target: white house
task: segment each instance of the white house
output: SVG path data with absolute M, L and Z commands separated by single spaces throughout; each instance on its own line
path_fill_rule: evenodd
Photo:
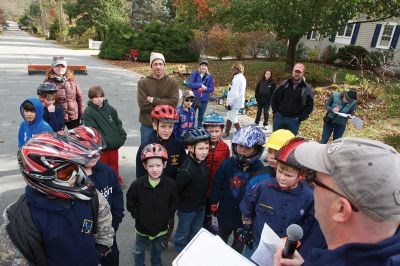
M 399 39 L 400 31 L 400 18 L 392 18 L 382 21 L 360 23 L 356 21 L 350 21 L 346 26 L 331 37 L 322 38 L 318 32 L 309 32 L 299 41 L 307 47 L 312 49 L 317 47 L 322 53 L 327 46 L 332 45 L 338 48 L 340 48 L 350 44 L 362 46 L 368 50 L 371 51 L 382 49 L 387 49 L 391 48 L 395 49 L 394 61 L 400 64 L 400 43 Z

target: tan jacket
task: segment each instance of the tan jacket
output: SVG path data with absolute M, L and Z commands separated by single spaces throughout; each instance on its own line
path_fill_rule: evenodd
M 178 82 L 170 77 L 166 76 L 160 79 L 156 79 L 151 76 L 147 76 L 147 77 L 140 79 L 138 83 L 138 90 L 137 97 L 139 108 L 140 108 L 139 121 L 146 126 L 152 126 L 151 112 L 153 108 L 157 105 L 165 104 L 175 107 L 177 106 L 179 97 L 179 93 Z M 155 97 L 152 103 L 147 102 L 147 96 Z

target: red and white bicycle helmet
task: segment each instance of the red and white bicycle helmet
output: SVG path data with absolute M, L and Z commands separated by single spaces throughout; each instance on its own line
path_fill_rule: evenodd
M 160 144 L 154 143 L 153 143 L 146 145 L 143 149 L 141 155 L 141 161 L 143 162 L 148 159 L 153 158 L 160 158 L 164 161 L 167 161 L 168 159 L 168 154 L 166 149 Z
M 300 145 L 308 141 L 303 138 L 299 137 L 295 137 L 297 138 L 290 139 L 275 155 L 275 160 L 300 170 L 304 170 L 304 167 L 295 160 L 294 153 L 295 149 Z
M 92 149 L 85 146 L 70 137 L 63 136 L 53 132 L 48 132 L 33 136 L 27 143 L 20 148 L 17 156 L 20 169 L 25 180 L 29 185 L 38 191 L 47 195 L 51 195 L 59 198 L 89 200 L 93 197 L 95 190 L 93 183 L 87 178 L 81 167 L 93 159 L 94 154 Z M 71 180 L 74 176 L 76 179 L 72 186 L 70 184 Z
M 171 122 L 175 123 L 179 121 L 179 116 L 175 108 L 169 105 L 158 105 L 152 110 L 151 114 L 152 118 L 159 121 L 164 122 Z
M 73 129 L 68 130 L 67 132 L 68 136 L 76 140 L 86 146 L 94 150 L 99 151 L 104 150 L 107 146 L 105 142 L 99 132 L 95 129 L 91 127 L 84 126 L 80 126 Z M 59 134 L 64 135 L 64 131 L 60 131 Z

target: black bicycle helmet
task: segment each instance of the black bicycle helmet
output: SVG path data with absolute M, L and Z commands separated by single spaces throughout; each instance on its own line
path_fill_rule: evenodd
M 189 130 L 184 133 L 183 138 L 183 142 L 185 146 L 198 143 L 198 142 L 206 140 L 209 140 L 211 137 L 210 133 L 205 129 L 202 127 L 198 128 L 194 128 Z
M 53 83 L 47 82 L 43 83 L 41 83 L 37 89 L 37 94 L 40 95 L 44 94 L 45 93 L 54 93 L 58 91 L 58 87 Z

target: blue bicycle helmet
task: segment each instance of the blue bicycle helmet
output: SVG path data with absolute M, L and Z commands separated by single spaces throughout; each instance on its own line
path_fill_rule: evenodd
M 210 133 L 205 129 L 201 127 L 199 128 L 194 128 L 189 130 L 184 133 L 183 138 L 183 142 L 185 146 L 198 143 L 198 142 L 206 140 L 209 140 L 211 137 Z
M 223 129 L 225 121 L 223 117 L 217 113 L 213 112 L 211 113 L 206 115 L 204 118 L 202 123 L 203 127 L 210 126 L 221 126 Z
M 265 136 L 263 132 L 258 128 L 254 126 L 248 126 L 240 128 L 238 131 L 236 131 L 232 139 L 232 150 L 235 157 L 238 163 L 243 166 L 252 164 L 252 163 L 260 158 L 264 150 L 263 146 L 265 143 Z M 248 148 L 252 147 L 256 147 L 256 152 L 250 157 L 246 157 L 242 155 L 237 153 L 237 145 L 239 144 Z

